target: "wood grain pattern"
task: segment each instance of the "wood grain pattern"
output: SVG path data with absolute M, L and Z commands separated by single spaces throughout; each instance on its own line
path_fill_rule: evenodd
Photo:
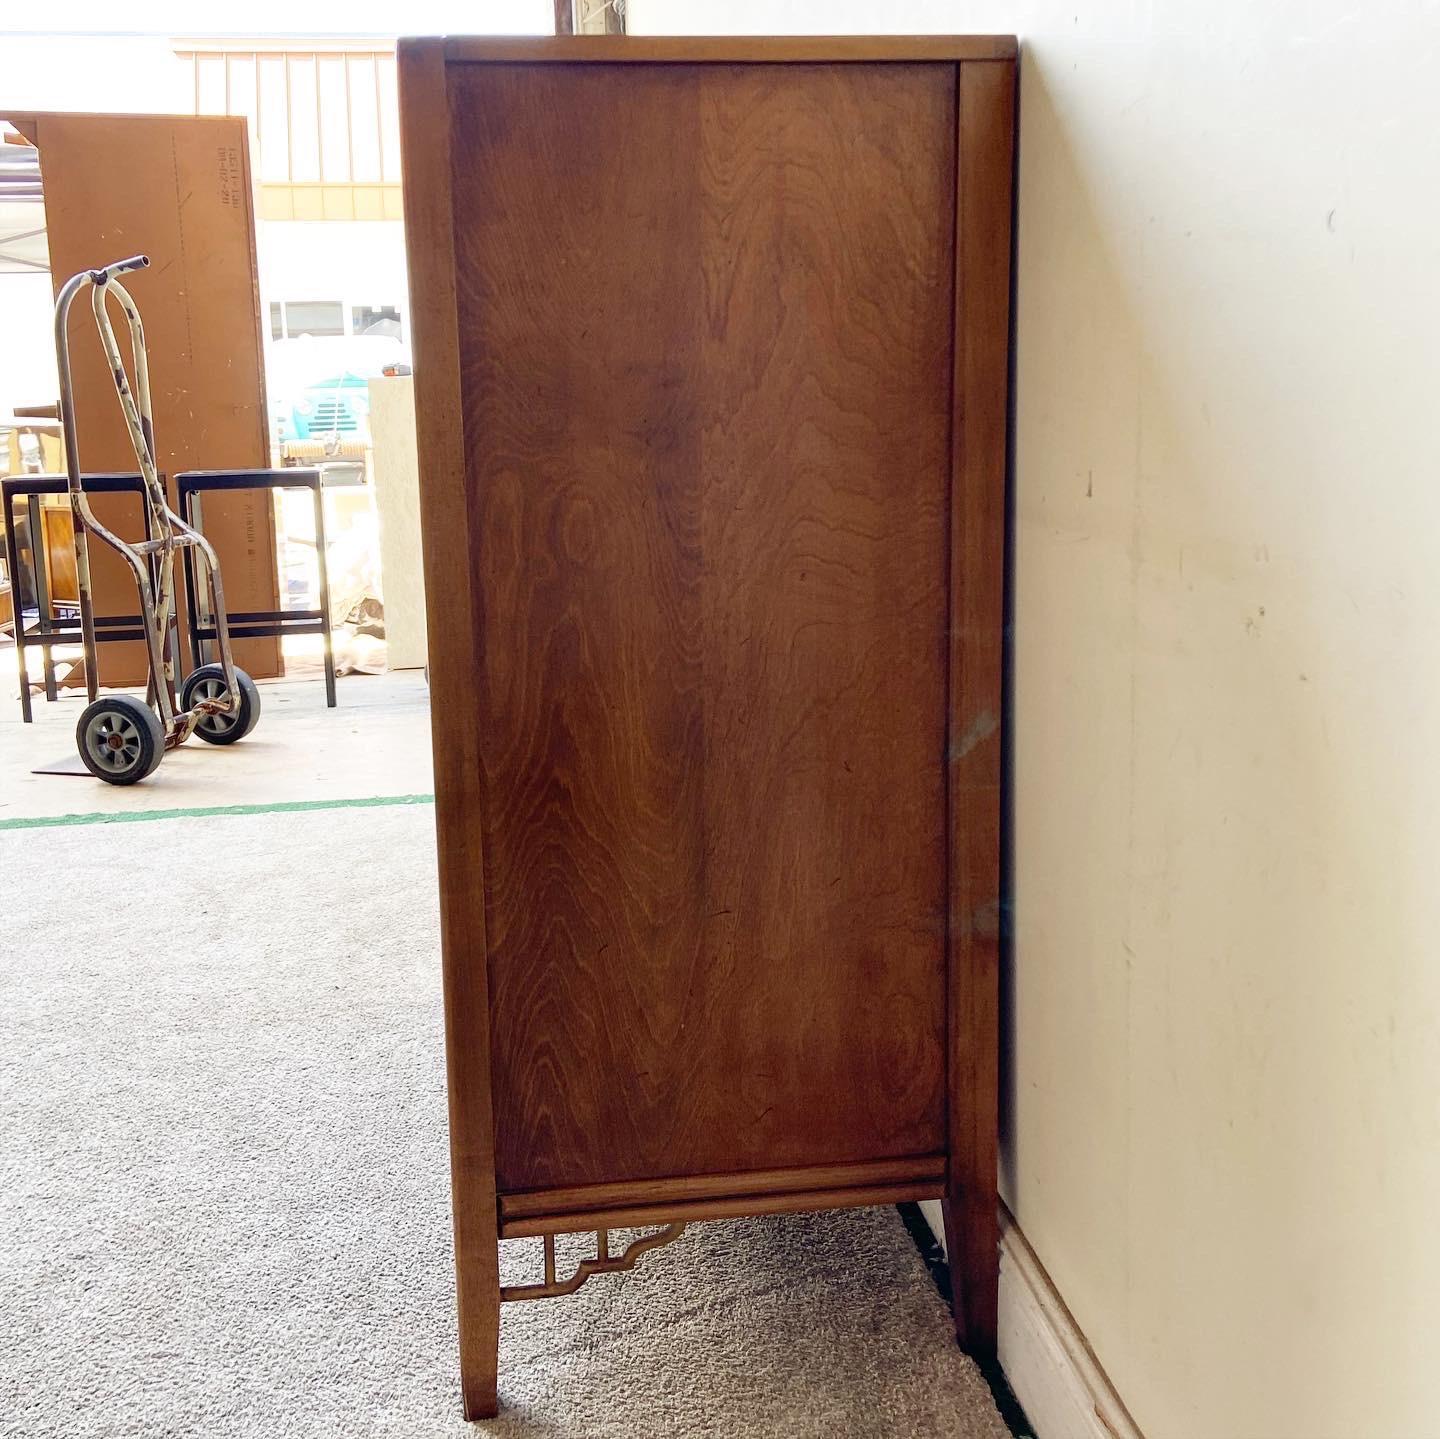
M 998 1277 L 997 1142 L 999 1006 L 998 966 L 1002 913 L 1000 886 L 1004 560 L 1015 70 L 1009 63 L 975 62 L 959 66 L 959 130 L 956 235 L 954 496 L 952 510 L 949 775 L 950 855 L 949 984 L 951 1050 L 948 1112 L 950 1171 L 945 1210 L 957 1337 L 971 1354 L 993 1356 L 996 1339 Z
M 446 74 L 440 42 L 406 41 L 398 47 L 400 115 L 415 377 L 417 448 L 424 483 L 420 488 L 428 623 L 453 1201 L 463 1402 L 466 1418 L 479 1419 L 496 1414 L 500 1288 L 490 1063 L 490 1030 L 483 890 L 475 878 L 483 869 L 482 833 L 474 819 L 481 807 L 479 719 L 469 691 L 478 635 L 473 608 L 474 519 L 466 496 L 456 304 Z
M 57 602 L 78 603 L 79 590 L 74 531 L 74 516 L 68 508 L 45 505 L 40 510 L 43 535 L 43 553 L 47 576 L 46 591 L 53 605 Z M 143 521 L 127 533 L 142 534 Z
M 607 66 L 494 64 L 451 72 L 458 311 L 478 661 L 472 701 L 479 729 L 498 1184 L 500 1191 L 929 1154 L 945 1144 L 945 645 L 955 133 L 953 65 Z M 589 157 L 594 135 L 625 135 L 605 165 Z
M 802 1193 L 813 1194 L 826 1190 L 852 1188 L 876 1189 L 888 1183 L 941 1182 L 947 1173 L 944 1154 L 912 1158 L 781 1170 L 748 1171 L 741 1173 L 683 1176 L 667 1179 L 530 1191 L 500 1196 L 499 1209 L 502 1221 L 542 1214 L 583 1214 L 588 1211 L 642 1206 L 656 1208 L 673 1202 L 728 1196 L 749 1196 Z

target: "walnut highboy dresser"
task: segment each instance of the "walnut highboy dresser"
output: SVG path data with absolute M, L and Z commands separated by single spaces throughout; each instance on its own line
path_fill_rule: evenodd
M 726 40 L 579 38 L 402 41 L 400 91 L 429 624 L 463 1394 L 471 1418 L 495 1413 L 500 1301 L 553 1295 L 635 1259 L 697 1219 L 944 1198 L 961 1343 L 992 1350 L 996 1319 L 996 1055 L 1002 610 L 1015 44 L 1009 37 Z M 501 1292 L 498 1238 L 596 1230 L 596 1262 L 542 1283 Z M 661 1225 L 653 1243 L 611 1251 L 606 1230 Z

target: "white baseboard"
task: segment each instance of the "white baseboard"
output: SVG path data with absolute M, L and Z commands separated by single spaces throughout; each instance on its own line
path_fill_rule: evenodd
M 1015 1221 L 1002 1204 L 1001 1219 L 998 1346 L 1001 1369 L 1038 1439 L 1144 1439 L 1095 1357 L 1089 1345 Z M 926 1201 L 920 1208 L 943 1246 L 943 1224 L 938 1201 Z

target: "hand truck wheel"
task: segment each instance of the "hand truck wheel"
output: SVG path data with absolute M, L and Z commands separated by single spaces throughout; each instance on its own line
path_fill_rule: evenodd
M 149 705 L 131 695 L 115 695 L 94 700 L 81 714 L 76 729 L 77 748 L 83 761 L 92 774 L 111 784 L 128 785 L 144 779 L 154 771 L 164 754 L 164 732 L 159 718 Z
M 226 714 L 205 714 L 197 723 L 195 732 L 203 741 L 218 745 L 232 744 L 249 734 L 259 719 L 261 704 L 258 688 L 247 673 L 237 667 L 234 674 L 241 694 L 238 709 Z M 200 700 L 219 699 L 227 694 L 224 666 L 216 663 L 204 665 L 191 672 L 183 681 L 180 698 L 182 710 L 191 710 Z

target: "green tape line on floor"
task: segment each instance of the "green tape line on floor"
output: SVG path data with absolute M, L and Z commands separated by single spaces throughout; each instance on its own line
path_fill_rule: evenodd
M 102 812 L 0 819 L 0 831 L 76 825 L 125 823 L 182 818 L 236 816 L 349 808 L 360 808 L 434 804 L 433 793 L 299 801 L 131 811 L 106 813 Z

